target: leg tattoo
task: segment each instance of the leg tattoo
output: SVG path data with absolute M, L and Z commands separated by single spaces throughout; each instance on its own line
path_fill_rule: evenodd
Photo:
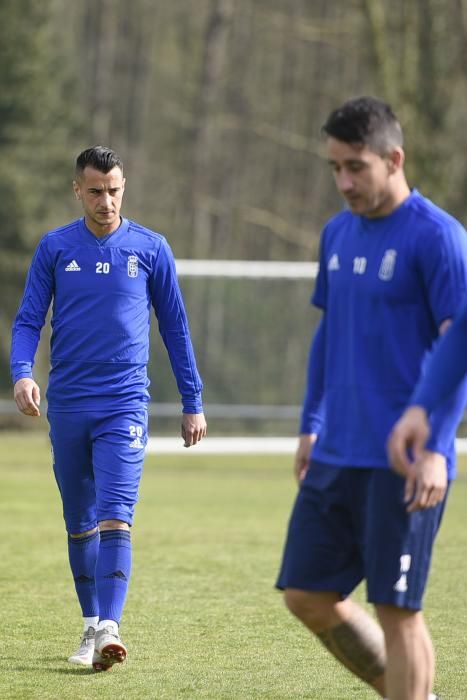
M 386 653 L 383 633 L 380 627 L 362 610 L 356 612 L 346 621 L 334 627 L 322 631 L 316 634 L 320 640 L 334 656 L 352 672 L 366 682 L 372 684 L 376 679 L 384 674 L 386 666 Z

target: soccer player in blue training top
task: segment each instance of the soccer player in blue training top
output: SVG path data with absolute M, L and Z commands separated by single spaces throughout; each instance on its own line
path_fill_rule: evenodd
M 61 495 L 68 538 L 69 561 L 84 619 L 84 634 L 79 648 L 68 661 L 104 670 L 125 659 L 127 652 L 118 633 L 131 571 L 131 543 L 130 534 L 147 439 L 148 363 L 150 310 L 153 305 L 183 402 L 182 435 L 186 447 L 196 444 L 207 433 L 201 398 L 202 384 L 195 361 L 185 310 L 177 280 L 172 252 L 164 237 L 120 216 L 125 183 L 122 162 L 116 153 L 100 145 L 83 151 L 76 160 L 74 191 L 84 210 L 84 217 L 44 235 L 35 253 L 26 282 L 24 296 L 13 326 L 11 364 L 15 400 L 20 411 L 29 416 L 39 416 L 40 391 L 31 374 L 40 334 L 52 299 L 51 367 L 47 397 L 55 476 Z
M 426 700 L 431 696 L 434 674 L 434 652 L 421 610 L 435 534 L 441 519 L 444 502 L 409 513 L 404 498 L 404 480 L 390 469 L 385 450 L 386 438 L 416 385 L 424 358 L 459 307 L 467 287 L 467 242 L 465 230 L 456 220 L 408 186 L 404 171 L 403 131 L 390 106 L 370 96 L 351 100 L 331 113 L 323 127 L 328 160 L 338 189 L 348 206 L 328 222 L 322 234 L 319 273 L 312 302 L 324 312 L 311 346 L 296 466 L 300 487 L 291 517 L 278 586 L 285 591 L 285 603 L 343 665 L 374 688 L 379 695 L 394 700 Z M 451 478 L 454 473 L 453 436 L 464 405 L 464 392 L 458 392 L 432 416 L 432 438 L 421 458 L 436 475 L 448 469 Z M 368 601 L 374 604 L 379 624 L 349 597 L 361 580 L 366 579 Z
M 443 337 L 427 363 L 425 372 L 420 379 L 409 401 L 409 406 L 392 430 L 388 442 L 389 458 L 395 470 L 406 477 L 407 498 L 418 507 L 434 504 L 438 500 L 447 477 L 443 473 L 437 482 L 433 483 L 433 478 L 426 463 L 420 459 L 431 432 L 429 417 L 456 388 L 464 379 L 467 372 L 467 303 L 466 301 L 452 325 Z

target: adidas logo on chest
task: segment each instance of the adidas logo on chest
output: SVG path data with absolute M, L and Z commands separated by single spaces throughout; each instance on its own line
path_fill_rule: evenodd
M 81 271 L 81 267 L 80 267 L 75 259 L 74 259 L 66 266 L 65 270 L 66 272 Z

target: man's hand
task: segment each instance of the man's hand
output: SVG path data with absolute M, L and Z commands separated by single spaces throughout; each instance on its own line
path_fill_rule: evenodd
M 34 380 L 30 378 L 22 378 L 17 381 L 14 386 L 14 398 L 18 408 L 25 415 L 36 417 L 40 416 L 39 406 L 40 404 L 40 388 Z
M 407 476 L 411 470 L 412 464 L 408 454 L 409 448 L 412 452 L 413 457 L 416 461 L 423 454 L 424 448 L 430 434 L 430 430 L 426 412 L 421 406 L 413 406 L 408 408 L 394 426 L 389 437 L 387 445 L 389 459 L 394 470 L 402 476 Z
M 313 433 L 311 434 L 301 434 L 299 437 L 299 443 L 295 455 L 294 470 L 296 478 L 299 484 L 303 481 L 307 472 L 313 446 L 317 438 L 317 434 Z
M 411 513 L 423 509 L 434 507 L 444 499 L 446 492 L 448 483 L 447 476 L 447 467 L 446 458 L 441 454 L 427 450 L 424 450 L 415 461 L 410 466 L 406 479 L 404 502 L 408 504 L 407 512 Z
M 205 413 L 193 414 L 184 413 L 183 415 L 181 429 L 181 434 L 184 441 L 184 447 L 189 447 L 199 442 L 202 438 L 206 436 L 207 430 L 207 425 L 204 414 Z

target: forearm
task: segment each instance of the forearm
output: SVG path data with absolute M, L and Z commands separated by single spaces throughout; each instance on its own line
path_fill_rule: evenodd
M 32 378 L 33 374 L 32 370 L 40 336 L 40 329 L 34 328 L 22 328 L 20 323 L 16 322 L 13 329 L 12 340 L 10 363 L 10 370 L 13 383 L 23 378 Z
M 306 387 L 301 417 L 300 430 L 300 434 L 307 434 L 318 433 L 323 421 L 323 412 L 322 401 L 324 393 L 324 369 L 325 347 L 325 322 L 323 317 L 318 326 L 311 344 L 308 360 Z
M 183 412 L 189 414 L 203 413 L 202 394 L 203 384 L 197 369 L 193 348 L 188 334 L 184 331 L 172 331 L 160 332 L 167 350 L 172 369 L 182 401 Z
M 451 448 L 456 433 L 457 427 L 462 418 L 466 404 L 467 394 L 467 380 L 464 379 L 450 395 L 440 403 L 436 405 L 435 410 L 431 413 L 430 420 L 431 435 L 426 445 L 427 449 L 447 456 Z
M 13 383 L 23 378 L 31 378 L 34 361 L 41 333 L 51 301 L 54 285 L 52 264 L 47 253 L 45 239 L 43 239 L 34 256 L 27 277 L 23 298 L 13 325 L 10 362 L 11 372 Z
M 446 398 L 454 393 L 467 372 L 467 303 L 462 309 L 459 315 L 440 340 L 433 354 L 428 361 L 424 372 L 410 400 L 410 405 L 420 405 L 429 413 L 438 408 Z
M 173 255 L 165 239 L 161 244 L 152 280 L 150 284 L 152 301 L 158 321 L 160 334 L 167 350 L 172 369 L 182 400 L 183 412 L 187 414 L 198 414 L 203 412 L 201 392 L 203 387 L 201 379 L 197 369 L 195 357 L 190 334 L 188 321 L 183 300 L 178 283 Z

